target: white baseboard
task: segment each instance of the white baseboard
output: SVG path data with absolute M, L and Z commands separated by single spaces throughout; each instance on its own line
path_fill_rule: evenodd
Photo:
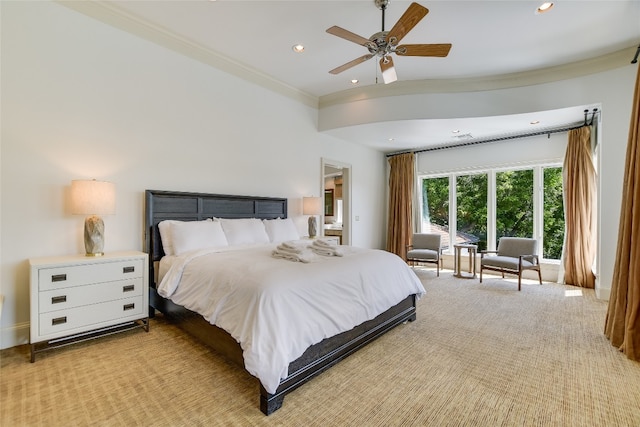
M 610 297 L 611 289 L 609 288 L 602 288 L 598 286 L 596 286 L 596 298 L 608 301 Z
M 28 344 L 30 335 L 30 326 L 29 322 L 24 322 L 19 324 L 13 325 L 9 327 L 0 329 L 0 349 L 4 349 L 14 347 L 19 345 Z

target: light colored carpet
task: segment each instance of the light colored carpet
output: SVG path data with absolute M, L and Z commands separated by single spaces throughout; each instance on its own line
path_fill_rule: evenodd
M 556 284 L 525 284 L 519 293 L 516 283 L 492 277 L 484 281 L 455 279 L 445 270 L 438 279 L 432 269 L 416 269 L 429 293 L 419 301 L 417 321 L 400 326 L 287 396 L 282 408 L 267 418 L 259 410 L 259 382 L 158 317 L 151 324 L 151 332 L 134 331 L 39 354 L 36 363 L 30 364 L 27 345 L 0 352 L 0 425 L 5 426 L 235 426 L 640 426 L 640 366 L 613 348 L 602 334 L 607 303 L 596 299 L 593 291 L 583 290 L 583 296 L 565 296 L 565 291 L 578 289 Z

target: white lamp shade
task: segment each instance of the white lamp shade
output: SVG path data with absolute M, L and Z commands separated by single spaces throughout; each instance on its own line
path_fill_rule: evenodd
M 303 215 L 321 215 L 323 211 L 322 206 L 322 197 L 303 197 Z
M 71 184 L 71 211 L 73 214 L 92 215 L 110 215 L 115 214 L 115 187 L 113 183 L 104 181 L 90 180 L 73 180 Z
M 392 58 L 390 56 L 386 56 L 380 60 L 380 66 L 384 83 L 387 84 L 397 81 L 397 76 Z
M 397 76 L 394 65 L 389 68 L 383 69 L 382 74 L 383 80 L 385 84 L 393 83 L 393 82 L 397 81 Z

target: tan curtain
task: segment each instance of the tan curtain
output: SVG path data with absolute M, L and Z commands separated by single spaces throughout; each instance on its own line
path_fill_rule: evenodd
M 565 245 L 563 255 L 563 263 L 565 272 L 564 283 L 587 288 L 595 288 L 595 278 L 592 268 L 595 257 L 595 220 L 596 178 L 591 149 L 591 128 L 586 126 L 569 131 L 569 138 L 563 168 L 563 177 L 565 212 Z
M 626 158 L 623 192 L 616 258 L 607 315 L 605 325 L 605 334 L 609 340 L 632 360 L 640 361 L 640 70 L 639 68 L 635 89 Z
M 389 182 L 389 207 L 387 241 L 387 251 L 394 253 L 406 260 L 406 246 L 410 244 L 412 235 L 412 211 L 415 176 L 415 166 L 414 168 L 415 156 L 412 152 L 394 156 L 389 158 L 390 169 Z

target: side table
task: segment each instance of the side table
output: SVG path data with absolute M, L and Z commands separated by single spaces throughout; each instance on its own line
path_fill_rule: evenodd
M 454 244 L 454 276 L 460 278 L 465 278 L 472 279 L 476 278 L 476 265 L 477 249 L 477 245 L 469 244 Z M 462 271 L 461 266 L 462 249 L 467 249 L 468 259 L 468 270 L 465 272 Z

